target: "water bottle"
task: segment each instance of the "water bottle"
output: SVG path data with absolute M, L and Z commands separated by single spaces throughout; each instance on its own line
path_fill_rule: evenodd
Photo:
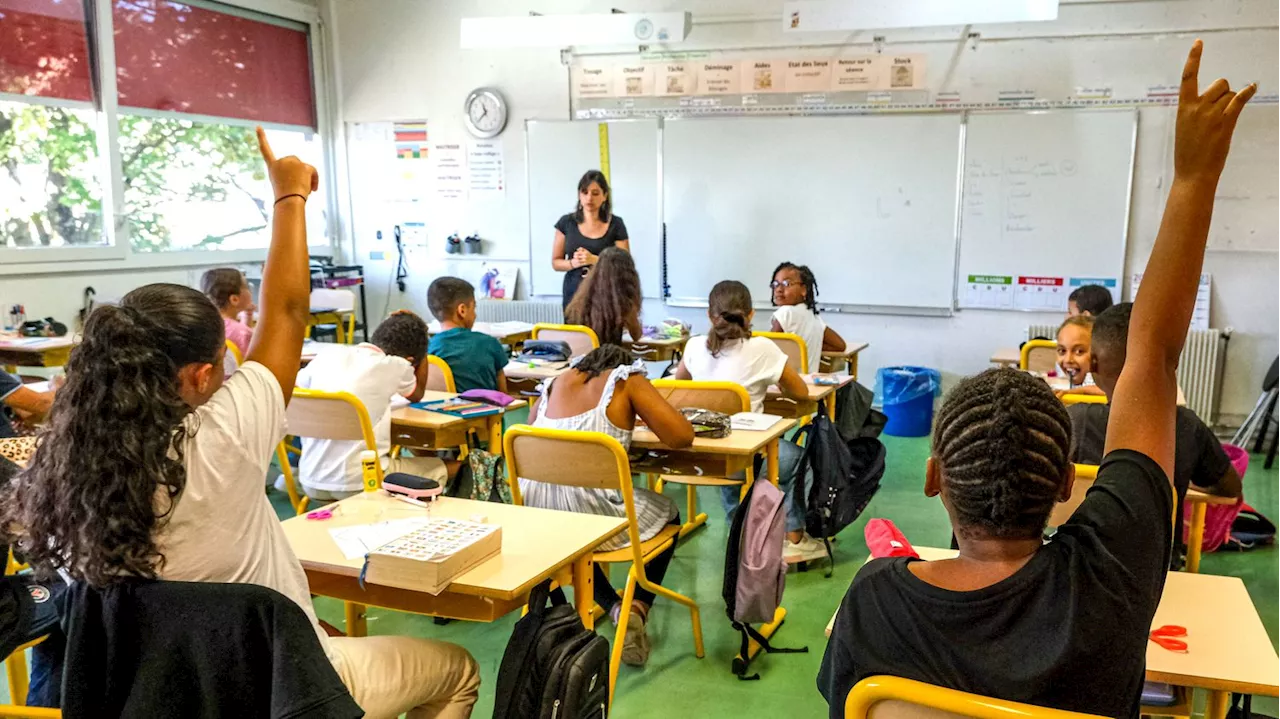
M 363 488 L 365 492 L 374 492 L 379 489 L 378 474 L 378 456 L 376 452 L 372 450 L 365 450 L 361 452 L 360 459 L 362 468 Z

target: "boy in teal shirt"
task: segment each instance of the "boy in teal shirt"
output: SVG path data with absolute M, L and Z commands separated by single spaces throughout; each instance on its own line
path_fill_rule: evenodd
M 495 338 L 471 330 L 475 322 L 476 301 L 473 286 L 467 281 L 453 277 L 442 277 L 432 281 L 427 294 L 428 306 L 434 317 L 441 323 L 442 331 L 431 338 L 428 353 L 443 359 L 452 371 L 457 391 L 463 392 L 473 389 L 507 391 L 504 369 L 509 359 L 507 352 Z

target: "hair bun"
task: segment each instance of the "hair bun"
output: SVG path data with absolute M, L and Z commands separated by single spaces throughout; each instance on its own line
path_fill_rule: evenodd
M 740 313 L 732 311 L 721 312 L 720 317 L 728 322 L 739 325 L 745 328 L 746 326 L 746 320 L 744 315 Z

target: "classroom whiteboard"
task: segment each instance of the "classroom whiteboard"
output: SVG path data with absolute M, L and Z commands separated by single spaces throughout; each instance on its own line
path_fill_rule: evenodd
M 555 224 L 561 216 L 574 210 L 577 202 L 577 183 L 586 170 L 602 168 L 599 123 L 592 121 L 528 121 L 525 126 L 527 155 L 531 281 L 531 295 L 561 297 L 564 274 L 553 269 L 551 263 Z M 613 212 L 624 220 L 630 237 L 630 247 L 640 278 L 643 297 L 656 299 L 662 296 L 661 261 L 662 222 L 659 190 L 660 138 L 657 119 L 608 120 L 608 153 Z
M 969 117 L 965 143 L 958 295 L 958 307 L 1010 310 L 1066 311 L 1067 296 L 1075 286 L 1100 283 L 1112 289 L 1115 301 L 1119 302 L 1125 255 L 1137 119 L 1136 110 L 1124 110 L 973 114 Z
M 1277 170 L 1277 158 L 1280 154 L 1280 112 L 1276 105 L 1250 104 L 1242 111 L 1233 135 L 1231 149 L 1216 191 L 1207 247 L 1209 251 L 1230 252 L 1280 252 L 1280 214 L 1276 211 L 1280 200 L 1280 174 Z M 1172 147 L 1174 122 L 1170 117 L 1166 177 L 1173 178 L 1173 156 Z
M 854 310 L 946 313 L 952 309 L 955 277 L 957 192 L 962 123 L 960 114 L 926 115 L 667 119 L 663 129 L 662 185 L 667 237 L 666 257 L 671 305 L 704 305 L 712 285 L 726 278 L 746 283 L 757 305 L 768 306 L 770 273 L 782 260 L 811 266 L 819 283 L 821 305 L 842 305 Z

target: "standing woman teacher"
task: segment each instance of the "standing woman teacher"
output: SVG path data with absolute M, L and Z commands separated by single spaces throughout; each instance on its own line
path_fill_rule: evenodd
M 609 184 L 600 170 L 588 170 L 578 182 L 579 201 L 575 212 L 562 216 L 556 223 L 552 262 L 553 268 L 564 273 L 562 306 L 567 307 L 577 289 L 604 249 L 614 247 L 629 251 L 629 238 L 623 219 L 612 214 Z

